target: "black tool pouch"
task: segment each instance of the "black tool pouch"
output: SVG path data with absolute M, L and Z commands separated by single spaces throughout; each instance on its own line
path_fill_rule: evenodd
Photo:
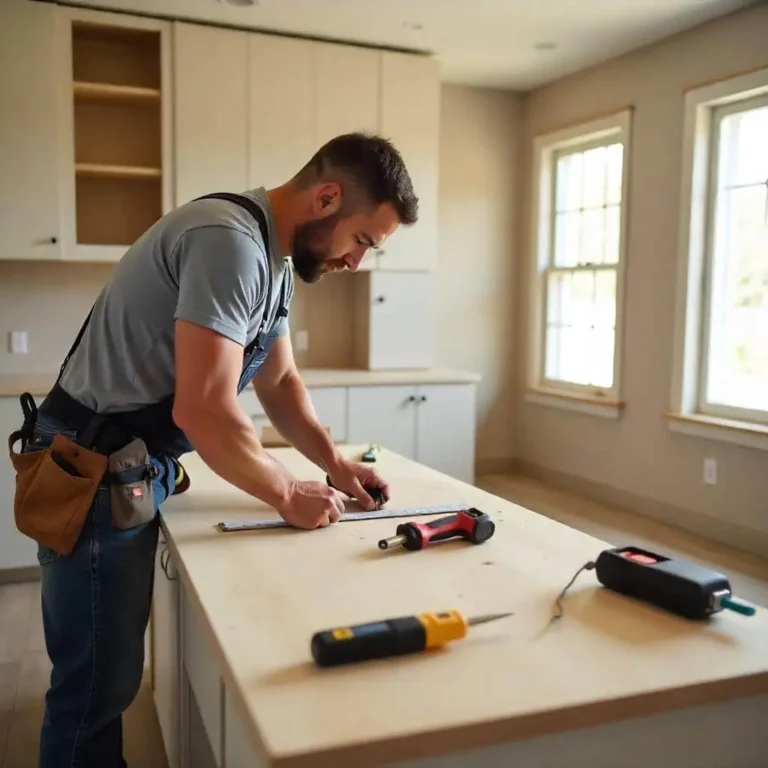
M 128 529 L 151 521 L 155 515 L 155 507 L 153 495 L 152 482 L 157 473 L 150 460 L 146 445 L 142 439 L 136 438 L 124 447 L 110 455 L 108 461 L 108 480 L 110 487 L 111 520 L 114 526 L 121 529 Z

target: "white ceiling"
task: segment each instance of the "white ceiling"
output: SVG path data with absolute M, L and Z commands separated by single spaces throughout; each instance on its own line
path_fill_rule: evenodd
M 434 52 L 441 62 L 443 81 L 527 90 L 750 4 L 751 0 L 263 0 L 256 6 L 238 7 L 223 0 L 68 0 L 72 3 L 164 16 L 367 44 Z M 555 50 L 537 50 L 536 43 L 555 43 Z M 422 29 L 414 30 L 411 25 L 422 25 Z

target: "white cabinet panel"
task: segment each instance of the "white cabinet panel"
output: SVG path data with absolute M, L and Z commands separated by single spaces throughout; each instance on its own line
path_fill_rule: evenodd
M 355 131 L 379 132 L 380 55 L 378 51 L 351 46 L 328 43 L 318 43 L 317 70 L 317 147 L 338 135 Z
M 429 270 L 435 268 L 437 261 L 437 221 L 440 101 L 439 69 L 436 60 L 427 57 L 383 51 L 381 66 L 381 133 L 392 141 L 403 156 L 419 200 L 419 221 L 411 227 L 401 227 L 384 246 L 383 253 L 379 256 L 377 268 L 384 270 Z
M 247 51 L 248 35 L 243 32 L 185 23 L 174 22 L 174 75 L 176 204 L 180 205 L 200 195 L 221 191 L 239 192 L 247 188 L 247 126 L 248 122 Z
M 411 459 L 416 458 L 416 444 L 415 425 L 416 389 L 410 386 L 382 386 L 380 387 L 358 387 L 349 389 L 348 399 L 349 403 L 348 442 L 352 444 L 362 444 L 375 443 Z
M 37 543 L 16 529 L 13 508 L 16 483 L 14 469 L 7 452 L 4 460 L 0 462 L 0 569 L 37 566 Z M 18 398 L 0 398 L 0 433 L 6 441 L 8 436 L 14 431 L 19 429 L 23 421 L 23 416 Z M 20 441 L 14 448 L 17 452 L 22 449 Z
M 474 483 L 475 435 L 475 386 L 469 384 L 419 386 L 417 392 L 416 423 L 417 446 L 416 454 L 419 462 L 455 478 L 470 483 Z
M 66 59 L 62 60 L 60 53 L 65 43 L 64 31 L 58 28 L 58 8 L 53 4 L 5 0 L 0 5 L 0 138 L 0 259 L 60 259 L 65 234 L 62 230 L 60 184 L 62 180 L 59 148 L 68 138 L 62 132 L 60 107 L 70 81 Z
M 254 751 L 248 738 L 240 716 L 228 691 L 225 696 L 225 742 L 226 768 L 267 768 L 267 761 L 258 753 Z
M 379 369 L 428 368 L 432 363 L 433 335 L 433 301 L 434 279 L 432 273 L 403 273 L 373 272 L 368 276 L 370 280 L 367 360 L 361 361 L 364 366 L 372 370 Z
M 169 768 L 181 768 L 181 738 L 182 728 L 180 702 L 180 637 L 179 633 L 180 607 L 179 579 L 170 580 L 163 571 L 160 560 L 163 544 L 162 534 L 156 558 L 151 618 L 151 657 L 154 698 L 158 719 L 168 761 Z M 178 573 L 170 559 L 168 571 L 172 577 L 177 577 Z
M 214 663 L 208 640 L 188 596 L 185 592 L 182 601 L 183 651 L 183 662 L 194 696 L 200 719 L 204 725 L 210 747 L 218 766 L 222 766 L 222 722 L 223 690 L 217 667 Z
M 316 131 L 316 42 L 257 34 L 248 34 L 249 122 L 249 186 L 269 188 L 285 183 L 308 161 L 317 148 Z
M 347 389 L 342 387 L 332 388 L 314 388 L 309 390 L 310 397 L 321 425 L 329 428 L 332 439 L 336 442 L 345 441 L 347 436 Z

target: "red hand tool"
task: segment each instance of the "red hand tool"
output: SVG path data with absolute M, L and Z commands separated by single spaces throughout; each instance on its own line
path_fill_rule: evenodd
M 488 515 L 475 508 L 471 508 L 449 516 L 437 519 L 424 523 L 412 521 L 398 525 L 395 536 L 379 541 L 379 549 L 386 550 L 400 545 L 409 550 L 417 550 L 425 548 L 431 542 L 459 538 L 475 544 L 483 543 L 493 536 L 495 529 L 495 524 Z

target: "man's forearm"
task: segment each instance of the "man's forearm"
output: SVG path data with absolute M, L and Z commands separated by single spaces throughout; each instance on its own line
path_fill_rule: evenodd
M 205 463 L 218 475 L 236 487 L 278 509 L 282 508 L 289 500 L 295 480 L 285 467 L 268 455 L 260 443 L 253 425 L 235 402 L 228 408 L 210 410 L 203 407 L 190 414 L 174 413 L 175 419 Z
M 267 387 L 254 385 L 258 396 L 272 425 L 299 451 L 311 461 L 325 470 L 329 470 L 340 460 L 340 455 L 330 436 L 317 417 L 306 387 L 297 373 L 287 373 L 276 383 Z

